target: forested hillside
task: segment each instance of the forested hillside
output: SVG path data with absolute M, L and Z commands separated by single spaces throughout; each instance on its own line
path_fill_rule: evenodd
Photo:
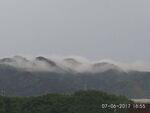
M 106 93 L 98 91 L 92 90 L 89 90 L 85 91 L 79 91 L 72 94 L 48 94 L 43 96 L 33 97 L 0 97 L 0 113 L 114 113 L 114 109 L 102 109 L 101 105 L 104 104 L 112 104 L 129 103 L 129 100 L 124 97 L 121 96 L 109 95 Z M 126 109 L 116 109 L 116 113 L 126 113 Z

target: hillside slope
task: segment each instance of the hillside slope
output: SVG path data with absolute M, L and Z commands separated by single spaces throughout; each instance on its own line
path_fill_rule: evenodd
M 96 71 L 91 71 L 84 69 L 84 72 L 82 68 L 82 71 L 77 68 L 81 66 L 80 62 L 79 62 L 74 59 L 66 59 L 65 62 L 67 60 L 66 67 L 64 67 L 51 60 L 42 57 L 38 57 L 36 58 L 36 62 L 32 62 L 24 58 L 20 57 L 16 57 L 12 59 L 7 58 L 0 60 L 0 93 L 1 95 L 12 96 L 30 96 L 41 95 L 49 93 L 56 93 L 73 92 L 82 89 L 93 89 L 100 90 L 119 95 L 123 95 L 126 96 L 130 98 L 146 98 L 150 97 L 150 72 L 130 71 L 126 72 L 126 71 L 121 70 L 121 68 L 113 64 L 107 63 L 96 63 L 92 65 L 92 69 Z M 39 67 L 39 63 L 43 68 Z M 38 70 L 35 70 L 40 68 L 41 70 L 36 71 Z M 25 65 L 21 65 L 22 62 Z M 32 66 L 30 65 L 34 66 L 36 67 L 30 67 Z M 76 67 L 75 69 L 72 67 Z

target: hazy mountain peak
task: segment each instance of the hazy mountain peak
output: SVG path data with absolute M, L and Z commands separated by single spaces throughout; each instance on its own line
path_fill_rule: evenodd
M 95 62 L 93 66 L 96 67 L 111 66 L 112 67 L 119 67 L 117 65 L 107 62 L 97 62 L 96 64 Z
M 93 66 L 93 70 L 96 72 L 101 72 L 111 70 L 119 71 L 123 71 L 118 65 L 107 62 L 96 62 L 98 63 L 94 63 Z
M 56 63 L 53 61 L 47 58 L 41 56 L 38 56 L 37 58 L 36 56 L 36 60 L 45 62 L 51 66 L 56 66 Z
M 4 58 L 0 60 L 2 63 L 11 63 L 21 61 L 27 62 L 29 61 L 25 58 L 21 56 L 15 56 L 11 58 Z
M 29 60 L 24 57 L 20 56 L 15 56 L 11 59 L 14 59 L 16 61 L 21 60 L 19 61 L 29 62 Z
M 83 64 L 82 63 L 73 58 L 65 58 L 64 61 L 69 64 L 76 66 Z
M 0 60 L 1 63 L 6 63 L 7 61 L 7 63 L 15 61 L 13 59 L 9 58 L 4 58 Z

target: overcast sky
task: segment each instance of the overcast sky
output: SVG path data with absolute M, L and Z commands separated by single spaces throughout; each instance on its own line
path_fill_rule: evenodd
M 123 61 L 148 61 L 150 62 L 150 8 L 150 0 L 0 0 L 0 57 L 19 55 L 61 55 L 65 56 L 70 55 L 74 55 L 86 57 L 90 59 L 109 59 Z

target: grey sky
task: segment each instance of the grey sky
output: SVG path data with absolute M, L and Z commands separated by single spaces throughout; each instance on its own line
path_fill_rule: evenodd
M 150 6 L 150 0 L 1 0 L 0 3 L 0 57 L 18 55 L 38 55 L 42 54 L 49 55 L 75 55 L 82 56 L 86 57 L 90 59 L 110 59 L 122 61 L 149 61 L 150 55 L 149 49 L 150 47 Z

